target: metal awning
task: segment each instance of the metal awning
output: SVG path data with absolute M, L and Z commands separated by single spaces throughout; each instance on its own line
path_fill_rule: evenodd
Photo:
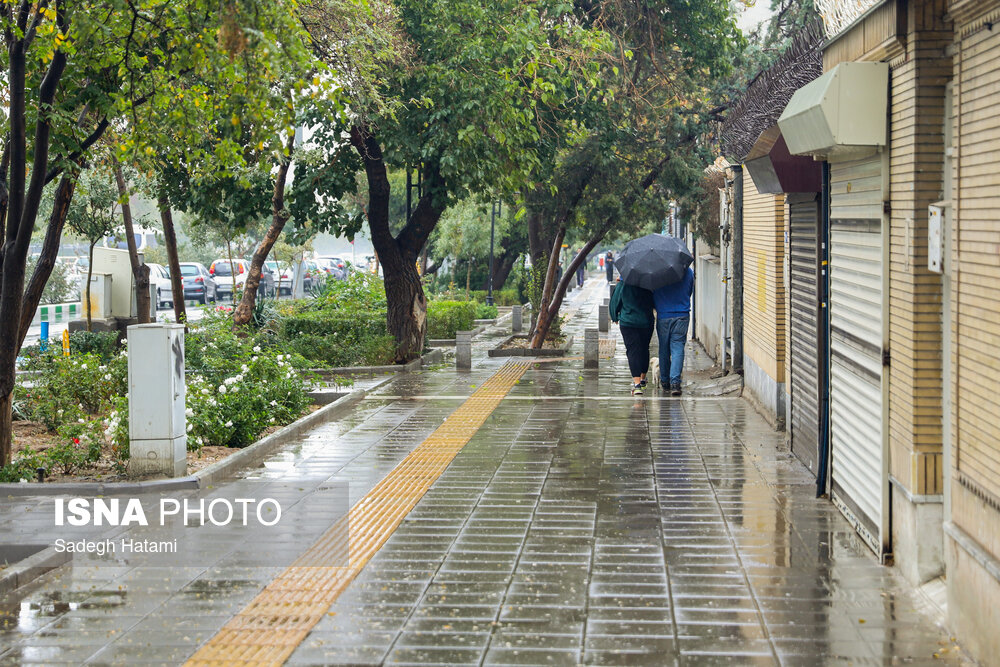
M 791 154 L 814 156 L 821 159 L 834 160 L 855 159 L 871 155 L 886 144 L 888 85 L 888 64 L 879 62 L 845 62 L 797 90 L 778 119 L 778 124 Z
M 821 164 L 808 156 L 791 155 L 779 127 L 775 125 L 764 131 L 752 148 L 745 162 L 745 166 L 758 192 L 769 194 L 819 192 L 821 188 Z

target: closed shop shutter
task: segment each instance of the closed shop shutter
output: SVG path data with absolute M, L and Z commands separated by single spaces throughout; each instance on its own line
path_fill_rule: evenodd
M 819 251 L 818 225 L 819 205 L 818 196 L 814 194 L 789 194 L 789 290 L 790 351 L 789 358 L 791 380 L 790 431 L 792 452 L 816 475 L 818 471 L 819 453 L 820 390 L 822 366 L 820 362 L 821 349 L 818 323 Z
M 878 555 L 882 552 L 883 501 L 886 493 L 887 475 L 884 469 L 882 409 L 883 276 L 882 261 L 882 158 L 877 155 L 868 159 L 831 164 L 831 264 L 830 287 L 831 361 L 830 395 L 831 413 L 831 477 L 834 501 L 855 526 L 861 536 Z

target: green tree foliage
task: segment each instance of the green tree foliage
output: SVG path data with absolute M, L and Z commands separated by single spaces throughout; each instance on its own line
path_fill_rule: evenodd
M 399 34 L 410 49 L 408 58 L 379 64 L 381 79 L 378 89 L 383 99 L 396 101 L 387 108 L 364 108 L 365 99 L 359 99 L 348 130 L 365 170 L 369 197 L 366 212 L 373 242 L 383 268 L 388 302 L 388 326 L 398 342 L 397 360 L 405 361 L 420 353 L 426 330 L 426 300 L 416 268 L 417 259 L 444 211 L 454 203 L 476 193 L 511 193 L 525 186 L 540 165 L 564 141 L 569 128 L 565 122 L 584 99 L 596 95 L 599 82 L 595 54 L 611 47 L 601 31 L 581 25 L 569 4 L 547 0 L 507 0 L 482 4 L 465 0 L 401 0 L 397 19 L 387 18 L 388 34 Z M 388 171 L 401 168 L 420 169 L 424 187 L 409 219 L 399 232 L 392 231 L 389 210 L 391 191 Z
M 436 257 L 439 261 L 449 257 L 455 269 L 460 261 L 465 265 L 465 288 L 467 295 L 471 288 L 470 279 L 473 265 L 488 259 L 491 239 L 491 212 L 489 203 L 479 203 L 471 198 L 467 198 L 449 208 L 442 216 L 432 236 Z M 495 253 L 499 251 L 509 228 L 509 218 L 501 216 L 495 220 L 494 241 Z
M 88 264 L 85 282 L 83 307 L 86 312 L 87 331 L 92 331 L 91 285 L 94 248 L 104 237 L 113 236 L 119 227 L 118 206 L 118 192 L 112 180 L 112 175 L 100 171 L 91 171 L 84 174 L 77 185 L 76 194 L 67 214 L 67 223 L 72 231 L 88 241 Z
M 526 194 L 525 205 L 536 214 L 531 219 L 548 221 L 544 235 L 549 248 L 558 246 L 571 228 L 581 226 L 588 241 L 565 270 L 563 280 L 556 281 L 556 258 L 550 255 L 533 345 L 540 346 L 557 314 L 573 272 L 606 235 L 628 236 L 665 216 L 671 198 L 699 187 L 702 166 L 710 161 L 711 135 L 718 112 L 713 88 L 728 75 L 745 42 L 736 27 L 730 4 L 725 0 L 702 0 L 695 2 L 663 0 L 639 4 L 618 0 L 587 3 L 582 20 L 601 27 L 617 46 L 601 68 L 601 87 L 607 91 L 582 119 L 572 145 L 559 152 L 549 171 L 538 174 L 541 185 Z
M 126 135 L 118 148 L 123 158 L 136 159 L 170 143 L 193 147 L 186 158 L 192 166 L 243 162 L 243 146 L 237 139 L 244 121 L 272 110 L 268 72 L 295 69 L 309 57 L 293 3 L 281 0 L 225 2 L 146 0 L 139 4 L 126 0 L 10 0 L 0 8 L 0 30 L 4 43 L 0 58 L 5 73 L 3 157 L 0 161 L 0 236 L 4 236 L 0 290 L 0 465 L 9 461 L 11 396 L 14 384 L 14 361 L 53 265 L 78 173 L 86 162 L 93 146 L 112 125 Z M 40 260 L 25 287 L 25 262 L 44 191 L 48 183 L 57 183 Z M 229 122 L 233 134 L 206 144 L 204 128 Z M 242 114 L 231 114 L 233 103 L 238 102 Z

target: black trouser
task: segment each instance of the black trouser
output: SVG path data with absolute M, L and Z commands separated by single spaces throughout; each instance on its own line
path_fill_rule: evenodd
M 639 377 L 648 371 L 650 359 L 650 342 L 654 330 L 653 326 L 645 327 L 637 327 L 619 326 L 626 349 L 626 353 L 632 378 Z

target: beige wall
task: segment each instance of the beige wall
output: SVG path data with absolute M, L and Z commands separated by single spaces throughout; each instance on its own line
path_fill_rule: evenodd
M 771 378 L 779 383 L 785 382 L 785 331 L 784 240 L 785 214 L 784 195 L 759 194 L 748 173 L 744 168 L 743 228 L 744 295 L 744 352 Z
M 945 86 L 950 76 L 951 58 L 945 54 L 952 33 L 944 18 L 947 9 L 945 0 L 927 0 L 910 4 L 906 17 L 906 58 L 898 59 L 891 71 L 890 122 L 890 278 L 889 301 L 889 405 L 890 471 L 914 495 L 938 495 L 943 492 L 942 457 L 942 275 L 928 271 L 928 205 L 943 198 Z
M 954 18 L 952 156 L 951 245 L 950 330 L 951 340 L 950 469 L 951 523 L 947 547 L 949 596 L 949 614 L 967 649 L 984 662 L 1000 654 L 1000 581 L 995 571 L 1000 570 L 1000 28 L 1000 3 L 996 0 L 952 0 L 948 12 Z

